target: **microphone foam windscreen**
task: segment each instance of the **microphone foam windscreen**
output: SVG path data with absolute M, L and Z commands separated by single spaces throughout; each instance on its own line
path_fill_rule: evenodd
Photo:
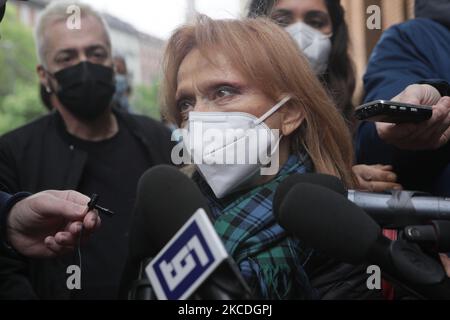
M 344 184 L 341 180 L 334 176 L 327 175 L 323 174 L 296 174 L 290 176 L 283 181 L 278 188 L 275 195 L 273 207 L 275 216 L 278 217 L 278 210 L 285 197 L 292 188 L 299 183 L 303 183 L 322 186 L 323 187 L 334 191 L 347 197 L 347 193 L 348 193 Z
M 286 196 L 279 209 L 279 221 L 280 225 L 311 247 L 343 262 L 358 264 L 364 262 L 370 249 L 377 239 L 381 232 L 380 227 L 363 211 L 342 195 L 323 187 L 309 184 L 297 184 Z
M 140 179 L 138 186 L 135 214 L 133 219 L 130 237 L 130 255 L 137 259 L 141 259 L 155 256 L 170 240 L 177 232 L 193 215 L 198 209 L 202 208 L 208 213 L 208 203 L 194 181 L 174 167 L 165 165 L 161 165 L 148 170 Z

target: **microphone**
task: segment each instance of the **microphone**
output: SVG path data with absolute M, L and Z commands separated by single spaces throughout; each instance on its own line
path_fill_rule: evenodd
M 406 191 L 392 191 L 391 194 L 379 194 L 349 190 L 348 195 L 348 199 L 366 211 L 371 216 L 382 226 L 388 228 L 400 228 L 417 224 L 425 224 L 433 220 L 439 220 L 450 221 L 450 199 L 444 198 L 432 197 L 420 192 Z
M 436 252 L 450 252 L 450 221 L 432 221 L 429 225 L 411 226 L 405 228 L 403 232 L 404 238 L 409 241 L 419 244 L 423 247 L 432 250 Z
M 138 275 L 137 279 L 133 281 L 130 290 L 126 289 L 127 299 L 130 300 L 141 301 L 145 301 L 156 300 L 156 296 L 148 278 L 145 273 L 145 266 L 153 260 L 150 258 L 138 263 L 137 268 L 138 266 Z M 126 265 L 125 269 L 127 274 L 131 274 L 132 271 L 128 268 L 130 267 Z
M 347 196 L 347 190 L 344 184 L 341 180 L 334 176 L 322 174 L 310 173 L 303 174 L 294 174 L 287 177 L 278 187 L 274 197 L 273 208 L 279 208 L 282 202 L 289 191 L 296 185 L 300 183 L 310 184 L 314 185 L 318 185 L 339 193 L 339 194 Z
M 356 265 L 357 264 L 372 263 L 378 265 L 387 279 L 420 298 L 441 299 L 450 299 L 450 289 L 449 280 L 445 272 L 439 263 L 423 253 L 418 246 L 404 241 L 391 241 L 382 235 L 381 227 L 361 209 L 340 194 L 323 187 L 315 185 L 298 183 L 287 194 L 277 193 L 285 199 L 277 201 L 281 206 L 273 208 L 280 225 L 312 247 L 329 255 L 341 261 Z
M 209 213 L 208 204 L 202 193 L 194 182 L 176 168 L 164 165 L 155 167 L 147 171 L 139 180 L 135 212 L 130 235 L 130 247 L 129 262 L 133 267 L 127 269 L 136 275 L 136 269 L 144 269 L 152 285 L 155 294 L 158 299 L 204 299 L 217 300 L 246 299 L 250 298 L 250 292 L 237 267 L 229 256 L 208 217 Z M 153 256 L 152 263 L 147 261 Z M 137 296 L 133 292 L 129 296 Z
M 151 296 L 155 298 L 149 280 L 145 273 L 145 269 L 148 264 L 186 221 L 199 208 L 207 208 L 207 203 L 203 196 L 196 190 L 194 182 L 182 175 L 178 170 L 168 166 L 156 166 L 145 172 L 138 182 L 136 203 L 129 236 L 129 254 L 123 276 L 121 290 L 121 297 L 128 296 L 129 299 L 138 300 L 144 296 L 144 300 Z M 160 221 L 161 215 L 169 215 L 171 220 L 164 219 Z M 131 282 L 133 287 L 128 287 Z
M 347 197 L 351 201 L 361 208 L 368 214 L 381 226 L 385 228 L 397 229 L 415 225 L 426 224 L 433 220 L 443 220 L 450 221 L 450 199 L 431 197 L 419 192 L 405 191 L 392 191 L 391 194 L 387 193 L 382 194 L 356 191 L 346 189 L 344 184 L 337 177 L 320 174 L 307 174 L 303 175 L 297 174 L 286 179 L 280 186 L 278 190 L 280 202 L 293 186 L 299 183 L 308 183 L 325 187 Z

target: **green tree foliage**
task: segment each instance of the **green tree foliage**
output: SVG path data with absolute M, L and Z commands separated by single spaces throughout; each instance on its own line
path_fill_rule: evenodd
M 0 131 L 0 135 L 27 123 L 46 112 L 39 98 L 39 90 L 38 80 L 35 70 L 37 61 L 32 31 L 21 23 L 14 7 L 10 5 L 7 8 L 5 17 L 0 26 Z
M 133 89 L 133 93 L 131 101 L 131 107 L 136 113 L 145 115 L 153 118 L 157 120 L 161 120 L 160 108 L 158 96 L 159 92 L 159 84 L 155 83 L 152 87 L 144 86 L 138 86 Z

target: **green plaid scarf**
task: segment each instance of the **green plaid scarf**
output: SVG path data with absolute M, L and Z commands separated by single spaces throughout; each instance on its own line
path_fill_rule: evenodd
M 307 155 L 302 157 L 291 156 L 275 179 L 244 194 L 234 195 L 231 199 L 219 200 L 215 198 L 211 190 L 203 179 L 197 173 L 194 178 L 208 198 L 213 215 L 212 220 L 219 235 L 222 239 L 227 250 L 237 263 L 244 278 L 257 298 L 270 299 L 315 299 L 315 293 L 310 284 L 303 267 L 311 256 L 313 251 L 302 246 L 299 240 L 289 237 L 285 230 L 278 225 L 273 214 L 273 200 L 277 188 L 284 179 L 292 174 L 312 172 L 312 163 Z

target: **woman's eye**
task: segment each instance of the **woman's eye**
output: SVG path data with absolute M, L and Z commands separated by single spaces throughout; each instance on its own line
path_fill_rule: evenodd
M 321 21 L 308 21 L 307 24 L 312 27 L 316 29 L 321 29 L 325 27 L 326 25 L 327 24 Z
M 237 91 L 236 89 L 231 87 L 226 86 L 224 87 L 220 87 L 216 92 L 216 98 L 222 98 L 227 97 L 233 95 L 237 93 Z
M 178 110 L 181 112 L 186 112 L 191 110 L 195 107 L 194 106 L 192 102 L 192 101 L 184 99 L 184 100 L 179 101 L 177 104 Z
M 282 10 L 276 10 L 276 11 L 272 13 L 271 17 L 274 21 L 276 23 L 282 27 L 286 27 L 294 23 L 292 12 L 288 10 L 280 9 Z
M 273 20 L 279 25 L 283 27 L 286 27 L 290 25 L 291 24 L 291 20 L 287 17 L 279 17 Z

